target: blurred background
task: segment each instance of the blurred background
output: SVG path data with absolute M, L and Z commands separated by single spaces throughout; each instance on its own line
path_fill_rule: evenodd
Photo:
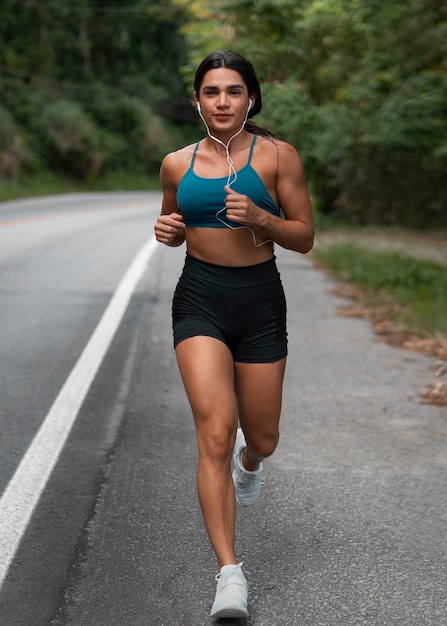
M 419 229 L 447 227 L 447 4 L 440 0 L 4 0 L 0 4 L 0 199 L 72 190 L 157 189 L 159 164 L 165 154 L 195 140 L 204 133 L 191 104 L 193 72 L 202 58 L 215 49 L 230 48 L 247 56 L 253 63 L 263 87 L 263 111 L 257 120 L 300 150 L 316 209 L 320 215 L 357 224 L 395 225 Z

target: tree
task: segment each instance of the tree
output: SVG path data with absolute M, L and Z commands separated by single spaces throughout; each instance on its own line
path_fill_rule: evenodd
M 447 106 L 446 7 L 442 0 L 312 0 L 297 2 L 286 0 L 250 0 L 208 3 L 195 0 L 193 8 L 201 18 L 185 30 L 194 62 L 216 47 L 230 47 L 247 55 L 253 61 L 264 86 L 266 117 L 280 136 L 295 143 L 302 152 L 317 206 L 325 212 L 341 212 L 351 220 L 363 223 L 396 223 L 419 227 L 447 224 L 446 203 Z
M 148 132 L 163 138 L 166 146 L 171 144 L 168 127 L 191 119 L 182 76 L 178 69 L 186 53 L 186 44 L 179 30 L 186 19 L 186 9 L 168 0 L 77 0 L 4 0 L 0 6 L 0 87 L 2 102 L 13 122 L 27 140 L 28 150 L 36 156 L 35 162 L 50 165 L 54 162 L 53 148 L 73 138 L 72 123 L 88 129 L 90 140 L 77 141 L 78 161 L 83 167 L 70 167 L 66 159 L 58 160 L 65 172 L 89 175 L 104 168 L 125 164 L 130 168 L 145 162 L 150 169 L 156 168 L 160 153 L 148 139 Z M 62 120 L 56 145 L 49 121 L 55 114 Z M 68 133 L 64 140 L 61 135 L 63 128 Z M 51 116 L 41 114 L 47 111 L 56 112 Z M 96 163 L 95 167 L 85 167 L 87 163 Z M 129 129 L 130 119 L 134 125 Z

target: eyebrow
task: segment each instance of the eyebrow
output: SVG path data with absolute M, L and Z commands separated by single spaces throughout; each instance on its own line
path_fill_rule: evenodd
M 245 88 L 244 85 L 240 84 L 232 84 L 234 85 L 229 85 L 224 88 L 227 89 L 233 89 L 237 88 L 239 89 L 243 89 Z M 219 86 L 210 84 L 211 85 L 206 85 L 202 86 L 202 89 L 219 89 Z

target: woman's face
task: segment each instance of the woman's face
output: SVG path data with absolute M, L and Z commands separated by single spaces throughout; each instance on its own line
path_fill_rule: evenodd
M 210 128 L 220 132 L 229 132 L 243 124 L 249 105 L 250 96 L 246 85 L 241 76 L 237 71 L 226 68 L 217 68 L 208 71 L 204 76 L 199 92 L 196 96 L 196 103 L 199 102 L 202 115 Z

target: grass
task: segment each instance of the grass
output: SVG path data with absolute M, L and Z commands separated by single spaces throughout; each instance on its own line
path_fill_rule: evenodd
M 447 337 L 447 267 L 441 263 L 419 258 L 397 251 L 367 249 L 367 245 L 360 245 L 345 241 L 331 244 L 329 236 L 323 245 L 315 247 L 314 256 L 340 280 L 350 282 L 360 289 L 360 301 L 365 307 L 374 308 L 387 316 L 398 329 L 421 337 Z
M 0 178 L 0 201 L 4 201 L 37 196 L 68 193 L 114 191 L 156 191 L 160 190 L 158 175 L 149 175 L 142 172 L 132 172 L 118 171 L 109 173 L 100 178 L 87 182 L 82 182 L 68 179 L 50 172 L 40 172 L 32 175 L 22 176 L 19 181 L 13 181 Z

